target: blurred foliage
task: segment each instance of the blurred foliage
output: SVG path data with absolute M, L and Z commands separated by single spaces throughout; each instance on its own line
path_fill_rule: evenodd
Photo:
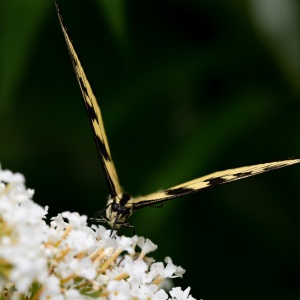
M 166 188 L 217 170 L 296 156 L 300 153 L 299 129 L 300 86 L 300 4 L 298 0 L 156 1 L 95 0 L 91 1 L 66 0 L 59 2 L 63 16 L 101 107 L 113 157 L 123 186 L 134 195 L 152 192 L 160 188 Z M 49 217 L 67 209 L 91 216 L 104 207 L 108 193 L 82 101 L 52 1 L 17 1 L 1 0 L 0 69 L 0 120 L 1 132 L 0 159 L 2 167 L 25 173 L 28 187 L 36 189 L 35 202 L 50 206 Z M 166 203 L 161 209 L 150 207 L 137 212 L 132 218 L 137 234 L 147 236 L 160 246 L 155 255 L 159 260 L 167 255 L 188 271 L 176 284 L 183 287 L 191 286 L 193 296 L 199 299 L 300 299 L 300 243 L 299 166 L 295 166 L 206 191 Z

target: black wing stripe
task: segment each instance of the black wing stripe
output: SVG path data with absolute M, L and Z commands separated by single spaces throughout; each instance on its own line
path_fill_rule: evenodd
M 174 195 L 174 196 L 181 195 L 193 192 L 194 190 L 190 188 L 182 187 L 178 188 L 173 188 L 172 190 L 172 188 L 165 191 L 166 196 L 171 195 L 171 196 Z

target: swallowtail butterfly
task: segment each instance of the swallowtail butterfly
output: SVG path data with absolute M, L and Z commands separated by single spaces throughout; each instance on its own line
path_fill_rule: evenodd
M 58 7 L 55 1 L 57 12 L 62 31 L 66 42 L 73 66 L 84 100 L 97 148 L 104 171 L 107 185 L 110 193 L 109 199 L 103 213 L 99 212 L 93 220 L 99 222 L 107 222 L 113 230 L 122 227 L 133 227 L 128 223 L 128 218 L 137 210 L 143 207 L 148 206 L 166 201 L 185 195 L 194 193 L 209 188 L 259 174 L 269 171 L 299 163 L 300 159 L 289 158 L 290 159 L 241 167 L 217 172 L 180 184 L 171 188 L 140 197 L 131 197 L 129 194 L 125 193 L 120 185 L 117 174 L 111 155 L 100 110 L 94 94 L 69 36 Z

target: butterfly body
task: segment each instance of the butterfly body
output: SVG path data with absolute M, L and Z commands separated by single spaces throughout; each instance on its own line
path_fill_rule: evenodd
M 81 90 L 89 119 L 100 159 L 105 175 L 106 181 L 110 194 L 107 204 L 104 210 L 99 212 L 93 220 L 99 222 L 107 222 L 113 230 L 122 227 L 133 227 L 129 224 L 128 219 L 134 211 L 141 208 L 161 203 L 176 198 L 227 183 L 295 164 L 300 163 L 300 158 L 293 158 L 265 163 L 236 168 L 215 172 L 173 187 L 168 189 L 159 191 L 145 196 L 133 197 L 124 192 L 119 182 L 116 170 L 111 155 L 106 135 L 99 105 L 94 94 L 69 36 L 58 7 L 55 1 L 56 8 L 59 20 L 62 30 L 69 52 L 78 83 Z
M 133 207 L 129 202 L 132 198 L 130 195 L 126 194 L 121 194 L 114 198 L 109 198 L 105 212 L 106 214 L 105 220 L 107 221 L 111 228 L 119 229 L 121 227 L 127 224 L 127 222 L 128 218 L 132 215 L 133 211 Z M 128 225 L 129 227 L 129 222 Z

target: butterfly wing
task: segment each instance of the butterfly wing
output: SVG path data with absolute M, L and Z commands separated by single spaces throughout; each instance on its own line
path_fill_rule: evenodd
M 105 132 L 101 112 L 96 99 L 85 73 L 68 34 L 67 29 L 63 22 L 62 16 L 60 13 L 57 3 L 55 2 L 57 12 L 59 20 L 63 33 L 69 52 L 77 79 L 83 96 L 86 108 L 91 125 L 97 148 L 102 164 L 105 174 L 107 184 L 112 198 L 114 198 L 122 193 L 122 189 L 119 182 L 114 164 L 112 160 L 107 138 Z
M 178 185 L 166 190 L 161 191 L 144 196 L 133 198 L 128 202 L 128 205 L 132 205 L 134 211 L 135 210 L 147 206 L 162 202 L 185 195 L 197 192 L 198 191 L 234 181 L 266 172 L 299 163 L 300 159 L 289 159 L 285 160 L 248 166 L 220 171 L 207 175 L 185 183 Z

